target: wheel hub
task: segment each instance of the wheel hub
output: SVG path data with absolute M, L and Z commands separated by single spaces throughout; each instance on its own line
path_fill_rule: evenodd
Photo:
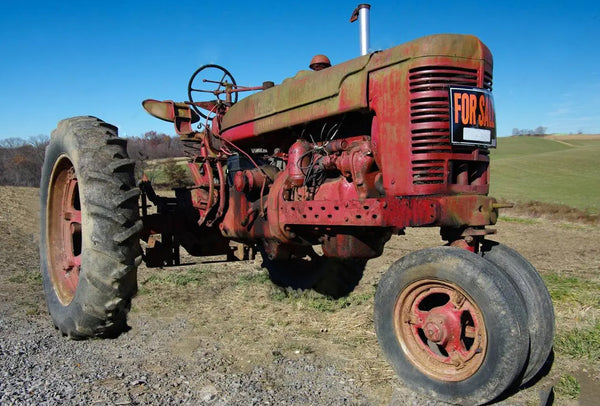
M 428 340 L 430 340 L 439 345 L 446 345 L 450 336 L 455 336 L 457 331 L 460 331 L 460 320 L 457 320 L 454 314 L 449 312 L 442 308 L 436 308 L 429 312 L 430 313 L 425 321 L 423 331 Z
M 487 343 L 487 338 L 482 313 L 472 299 L 458 286 L 449 282 L 433 280 L 421 280 L 413 283 L 404 290 L 396 302 L 395 311 L 396 336 L 402 348 L 412 363 L 424 373 L 436 379 L 447 381 L 461 381 L 473 375 L 479 368 L 484 360 Z

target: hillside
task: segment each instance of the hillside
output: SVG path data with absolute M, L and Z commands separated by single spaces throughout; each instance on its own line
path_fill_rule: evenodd
M 592 214 L 598 214 L 600 210 L 600 164 L 597 159 L 600 155 L 600 136 L 565 136 L 533 137 L 522 136 L 498 138 L 498 148 L 492 151 L 491 182 L 490 195 L 511 201 L 523 202 L 534 201 L 571 206 Z

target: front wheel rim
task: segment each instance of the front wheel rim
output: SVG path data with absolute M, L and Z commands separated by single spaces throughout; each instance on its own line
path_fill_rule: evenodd
M 396 337 L 410 362 L 426 375 L 437 380 L 458 382 L 467 379 L 476 373 L 484 361 L 487 347 L 487 335 L 482 312 L 470 296 L 462 289 L 451 282 L 428 279 L 414 282 L 407 286 L 397 299 L 394 310 L 394 320 Z
M 61 303 L 66 306 L 73 300 L 79 281 L 81 262 L 82 236 L 82 219 L 79 192 L 79 184 L 74 166 L 71 161 L 66 155 L 62 155 L 56 162 L 52 171 L 48 188 L 48 204 L 46 214 L 47 229 L 46 234 L 49 274 L 56 295 Z

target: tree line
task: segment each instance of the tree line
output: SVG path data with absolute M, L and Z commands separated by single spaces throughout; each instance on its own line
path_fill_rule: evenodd
M 26 140 L 18 138 L 11 138 L 0 140 L 0 185 L 23 186 L 39 186 L 42 165 L 44 158 L 45 149 L 48 144 L 48 136 L 37 136 Z
M 534 129 L 525 129 L 513 128 L 512 133 L 513 136 L 522 136 L 526 135 L 531 136 L 542 136 L 546 134 L 547 127 L 539 126 Z
M 136 160 L 136 176 L 139 180 L 148 166 L 148 161 L 158 159 L 184 156 L 184 147 L 179 137 L 171 137 L 163 133 L 158 133 L 155 131 L 148 131 L 140 137 L 128 137 L 128 153 L 130 158 Z
M 0 140 L 0 186 L 21 186 L 38 187 L 46 148 L 49 142 L 49 137 L 44 135 L 28 138 L 30 139 L 10 138 Z M 139 137 L 128 137 L 128 152 L 130 157 L 136 161 L 136 176 L 141 177 L 141 173 L 144 171 L 148 160 L 184 156 L 184 151 L 181 140 L 155 131 L 149 131 Z

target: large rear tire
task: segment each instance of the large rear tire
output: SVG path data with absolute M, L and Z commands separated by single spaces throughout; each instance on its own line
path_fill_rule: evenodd
M 523 301 L 509 277 L 493 264 L 468 251 L 450 247 L 437 247 L 411 253 L 393 264 L 380 281 L 375 298 L 375 327 L 380 344 L 389 362 L 406 385 L 427 396 L 451 403 L 474 405 L 484 404 L 496 398 L 512 386 L 522 373 L 528 354 L 529 345 L 526 315 L 522 313 Z
M 526 384 L 538 374 L 548 359 L 552 351 L 554 334 L 554 312 L 551 298 L 543 280 L 534 267 L 522 256 L 514 250 L 502 244 L 493 241 L 485 240 L 481 248 L 481 254 L 484 258 L 505 271 L 517 285 L 523 297 L 528 318 L 528 325 L 530 340 L 530 351 L 528 364 L 520 384 Z
M 44 288 L 48 308 L 55 325 L 63 334 L 75 339 L 115 336 L 127 328 L 126 317 L 137 288 L 137 267 L 141 261 L 139 236 L 142 226 L 138 211 L 139 189 L 135 187 L 134 162 L 127 157 L 126 140 L 117 137 L 117 128 L 94 117 L 76 117 L 60 121 L 47 148 L 42 172 L 40 197 L 41 213 L 40 263 Z

